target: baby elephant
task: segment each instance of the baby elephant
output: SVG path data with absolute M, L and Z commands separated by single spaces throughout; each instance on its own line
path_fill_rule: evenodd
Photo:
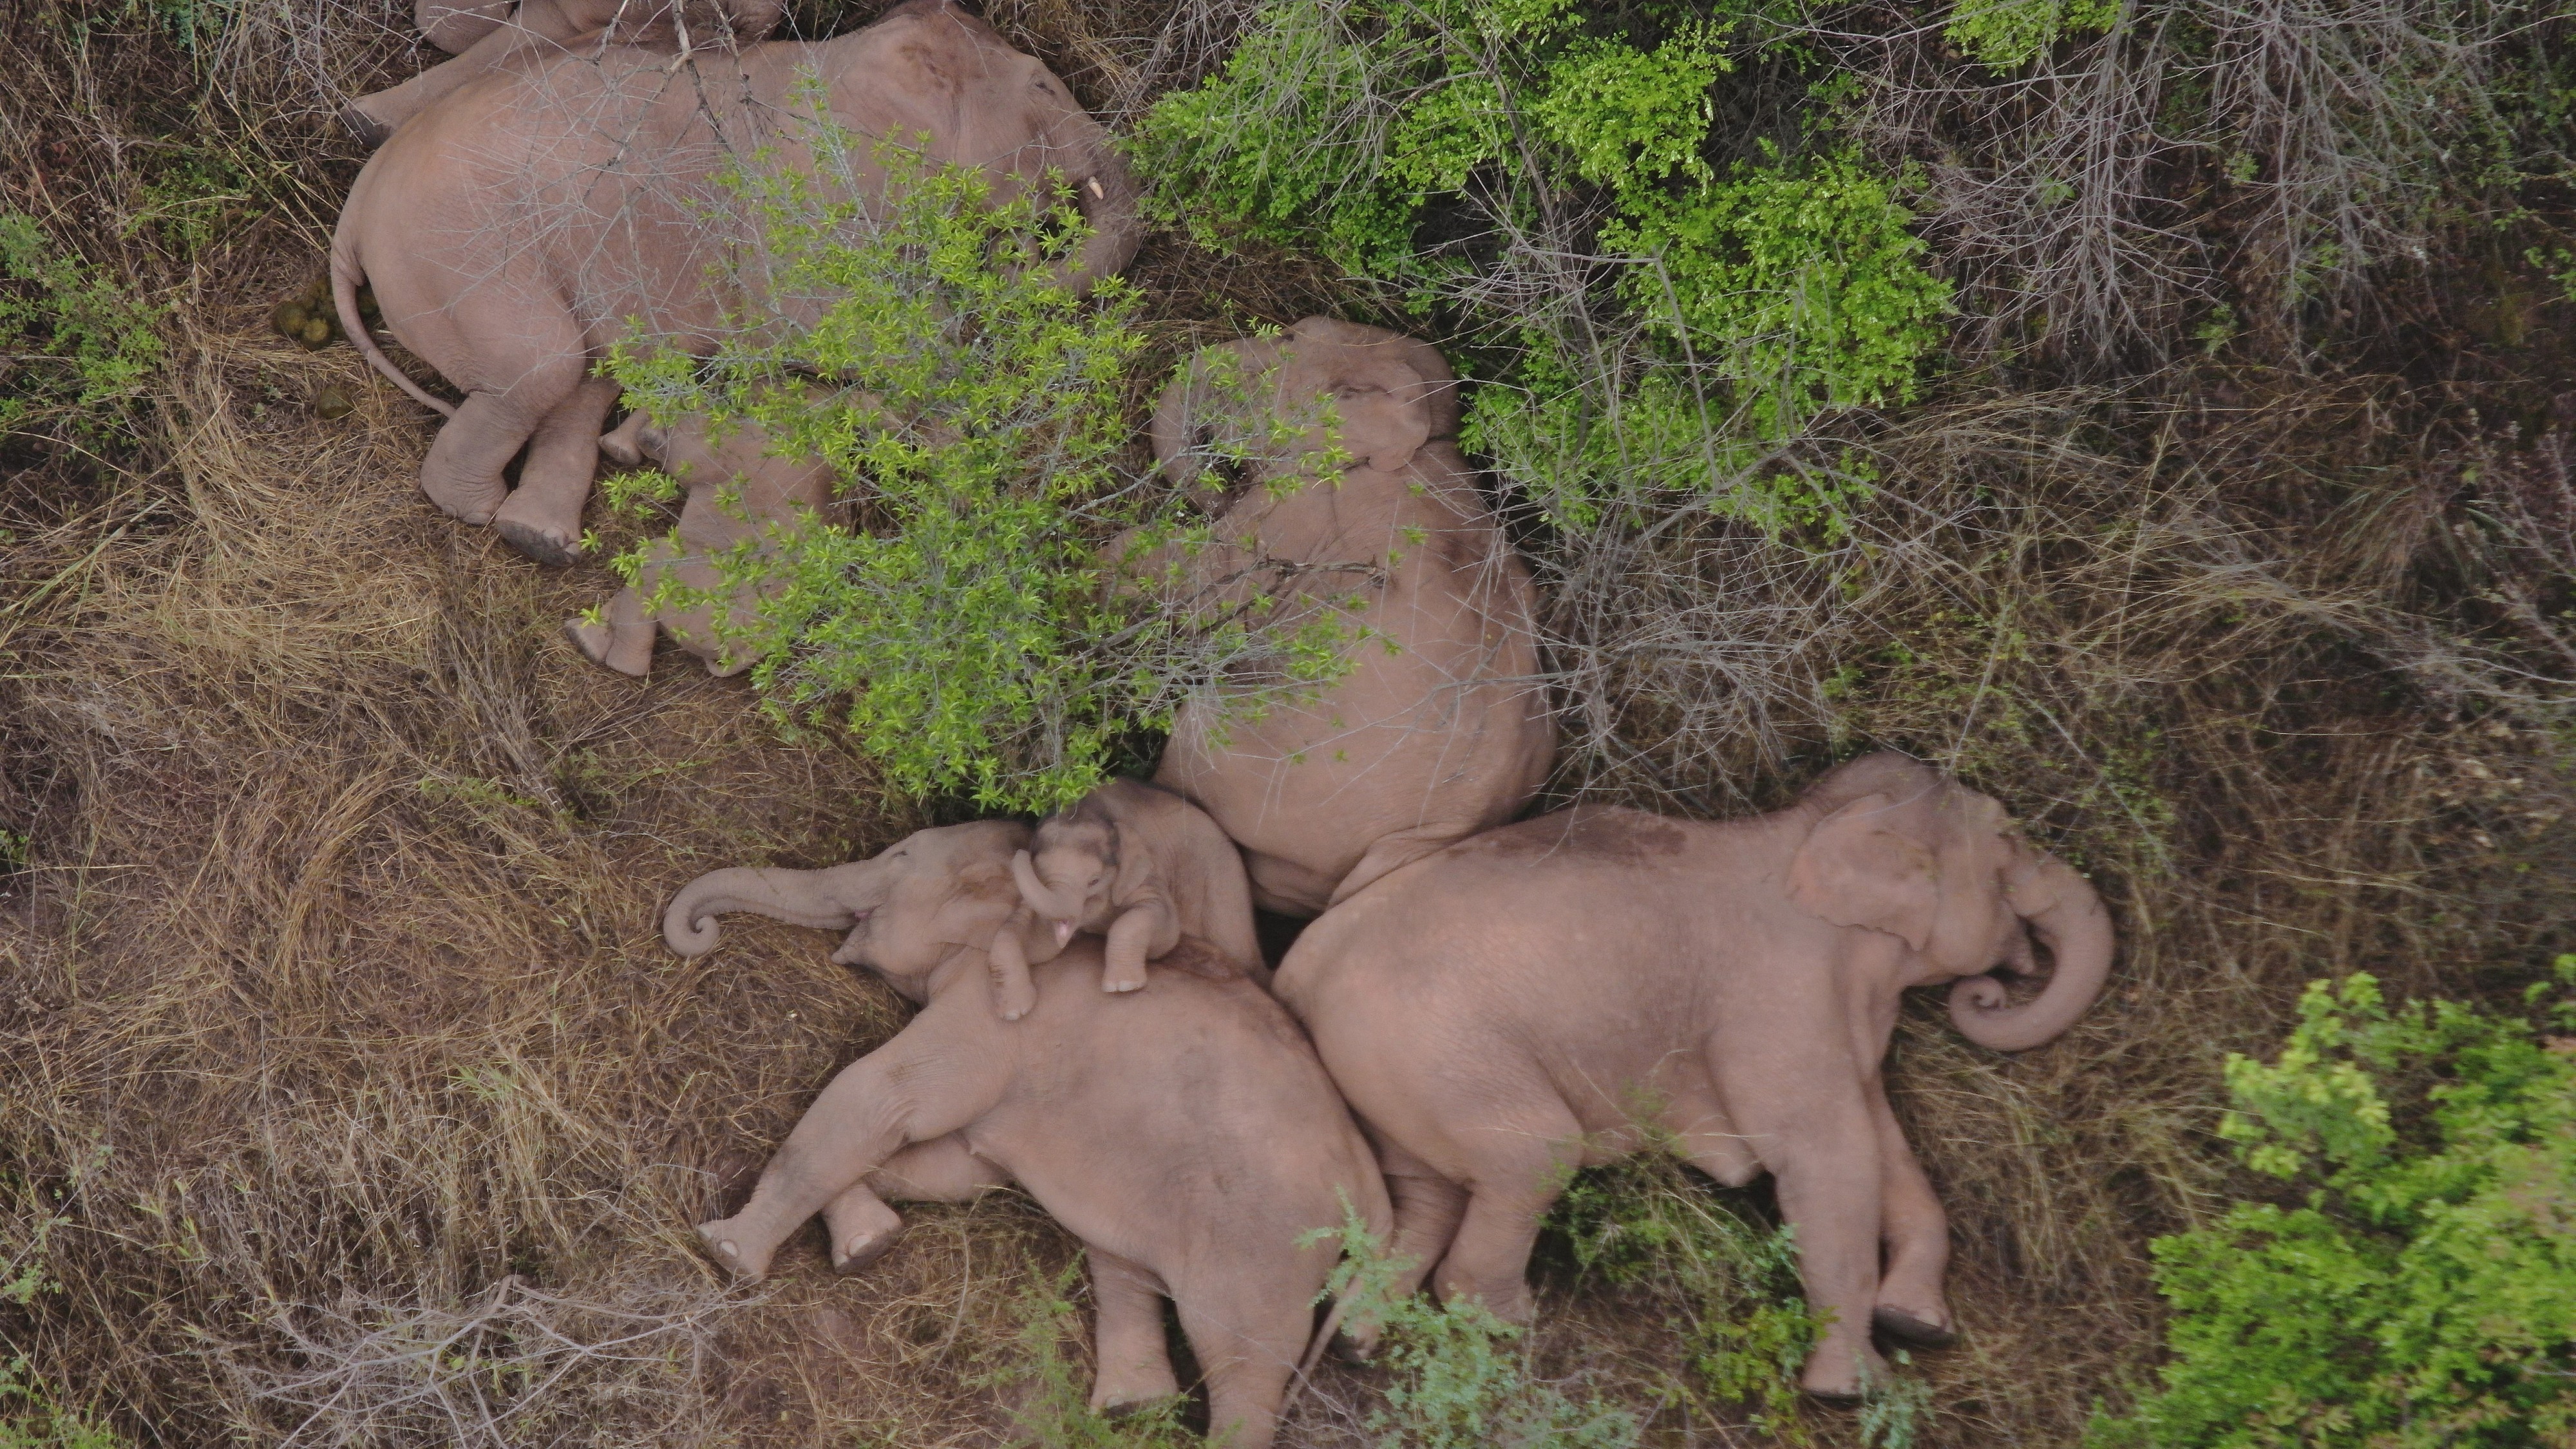
M 1109 1409 L 1176 1393 L 1159 1302 L 1168 1295 L 1207 1379 L 1215 1435 L 1239 1449 L 1269 1446 L 1291 1372 L 1321 1344 L 1311 1313 L 1338 1249 L 1299 1241 L 1308 1230 L 1340 1224 L 1348 1206 L 1381 1230 L 1391 1214 L 1371 1153 L 1302 1035 L 1276 1002 L 1202 944 L 1182 941 L 1152 992 L 1113 995 L 1096 990 L 1102 947 L 1084 937 L 1032 972 L 1041 1008 L 1023 1023 L 1002 1023 L 987 1005 L 983 944 L 1019 909 L 1009 864 L 1030 836 L 1017 822 L 990 821 L 919 831 L 875 858 L 822 871 L 719 870 L 685 887 L 665 917 L 665 941 L 686 956 L 716 945 L 712 913 L 742 908 L 849 934 L 835 959 L 867 965 L 923 1008 L 897 1036 L 835 1076 L 776 1153 L 741 1212 L 698 1229 L 715 1260 L 745 1279 L 763 1275 L 781 1241 L 821 1210 L 837 1268 L 852 1272 L 886 1251 L 903 1225 L 881 1194 L 964 1201 L 985 1186 L 1017 1182 L 1084 1244 L 1093 1273 L 1099 1372 L 1091 1403 Z
M 758 652 L 742 642 L 758 627 L 754 606 L 771 589 L 738 583 L 729 587 L 715 559 L 772 553 L 785 534 L 809 524 L 832 499 L 836 475 L 820 459 L 772 457 L 772 440 L 756 423 L 738 423 L 719 441 L 711 441 L 704 416 L 688 416 L 664 429 L 639 412 L 599 441 L 602 454 L 629 467 L 649 460 L 680 481 L 687 490 L 675 538 L 653 542 L 636 582 L 609 598 L 597 621 L 581 616 L 566 622 L 565 633 L 587 658 L 623 673 L 641 678 L 648 673 L 657 626 L 721 678 L 748 669 Z M 692 601 L 656 600 L 666 581 L 692 593 Z
M 1953 1337 L 1943 1289 L 1946 1219 L 1887 1104 L 1880 1071 L 1904 989 L 1949 982 L 1952 1022 L 1975 1043 L 2002 1051 L 2036 1047 L 2066 1030 L 2099 994 L 2114 953 L 2113 930 L 2096 892 L 2070 868 L 2020 842 L 1997 803 L 1902 755 L 1878 754 L 1838 767 L 1787 811 L 1726 823 L 1681 822 L 1626 809 L 1575 809 L 1488 831 L 1392 874 L 1325 913 L 1293 946 L 1276 982 L 1379 1147 L 1398 1215 L 1395 1254 L 1436 1275 L 1440 1291 L 1525 1321 L 1531 1308 L 1523 1273 L 1539 1224 L 1574 1168 L 1605 1163 L 1661 1139 L 1724 1185 L 1743 1185 L 1767 1169 L 1797 1240 L 1809 1302 L 1833 1317 L 1802 1376 L 1810 1393 L 1847 1398 L 1884 1370 L 1869 1331 L 1932 1346 Z M 2045 990 L 2015 1006 L 1991 968 L 2033 969 L 2032 936 L 2055 957 Z
M 1265 984 L 1268 974 L 1254 933 L 1250 889 L 1239 851 L 1212 819 L 1176 794 L 1134 781 L 1114 780 L 1038 825 L 1032 850 L 1016 853 L 1011 866 L 1025 910 L 1045 925 L 1055 951 L 1080 931 L 1105 935 L 1102 991 L 1129 993 L 1147 985 L 1146 964 L 1173 951 L 1187 937 L 1197 939 Z M 1019 929 L 1004 929 L 991 948 L 996 1008 L 1006 1020 L 1019 1020 L 1036 1002 Z

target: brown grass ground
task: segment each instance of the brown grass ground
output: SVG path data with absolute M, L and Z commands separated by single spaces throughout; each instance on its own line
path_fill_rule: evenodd
M 905 1244 L 863 1279 L 835 1281 L 809 1241 L 755 1294 L 720 1287 L 685 1233 L 776 1141 L 829 1072 L 900 1025 L 891 993 L 827 962 L 819 935 L 746 921 L 696 964 L 661 949 L 655 911 L 682 879 L 719 864 L 843 860 L 918 822 L 830 738 L 783 738 L 743 689 L 665 661 L 646 685 L 583 665 L 554 627 L 610 587 L 603 568 L 545 571 L 429 510 L 411 482 L 431 423 L 338 348 L 307 355 L 265 329 L 266 305 L 313 275 L 353 155 L 318 127 L 313 67 L 245 58 L 185 115 L 239 163 L 263 212 L 187 259 L 79 220 L 130 214 L 142 164 L 110 142 L 172 131 L 174 58 L 131 14 L 71 46 L 65 9 L 21 3 L 7 41 L 34 79 L 6 103 L 7 197 L 171 299 L 172 361 L 133 451 L 96 466 L 74 451 L 9 453 L 0 561 L 0 823 L 31 839 L 0 903 L 0 1262 L 41 1254 L 54 1288 L 0 1315 L 10 1353 L 138 1442 L 984 1444 L 1008 1437 L 1010 1391 L 981 1381 L 1021 1352 L 1015 1326 L 1073 1249 L 1024 1199 L 915 1210 Z M 2112 993 L 2065 1042 L 2013 1059 L 1971 1049 L 1917 1002 L 1891 1068 L 1900 1109 L 1953 1214 L 1964 1346 L 1920 1360 L 1936 1409 L 1924 1445 L 2062 1445 L 2152 1372 L 2159 1322 L 2144 1245 L 2248 1190 L 2213 1139 L 2221 1057 L 2271 1040 L 2303 980 L 2366 968 L 2410 991 L 2502 991 L 2562 949 L 2576 855 L 2561 659 L 2496 600 L 2563 587 L 2462 494 L 2460 454 L 2516 415 L 2546 421 L 2563 367 L 2451 329 L 2426 292 L 2434 368 L 2336 378 L 2212 371 L 2143 397 L 2022 396 L 1970 383 L 1883 433 L 1885 561 L 1819 619 L 1822 688 L 1771 745 L 1705 749 L 1638 663 L 1614 732 L 1634 754 L 1568 766 L 1599 792 L 1685 803 L 1777 798 L 1838 752 L 1882 742 L 1952 763 L 2096 875 L 2125 933 Z M 1666 1299 L 1588 1281 L 1546 1266 L 1545 1370 L 1586 1370 L 1641 1407 L 1682 1367 Z M 1169 339 L 1328 305 L 1319 277 L 1212 258 L 1159 240 L 1138 275 L 1163 302 Z M 1098 103 L 1147 83 L 1156 17 L 1033 4 L 994 12 Z M 1290 1442 L 1354 1443 L 1377 1381 L 1337 1367 L 1301 1412 Z M 1656 1419 L 1656 1443 L 1760 1442 L 1687 1404 Z M 354 416 L 320 422 L 306 402 L 327 383 L 358 399 Z M 402 64 L 390 13 L 354 64 Z M 1848 1416 L 1809 1411 L 1802 1432 L 1848 1442 Z M 2566 309 L 2527 304 L 2531 332 L 2565 331 Z

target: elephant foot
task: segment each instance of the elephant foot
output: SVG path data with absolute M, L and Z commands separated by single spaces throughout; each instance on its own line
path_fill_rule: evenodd
M 511 516 L 509 505 L 505 503 L 493 515 L 494 524 L 504 540 L 520 553 L 538 563 L 556 566 L 566 566 L 578 562 L 582 555 L 582 540 L 577 527 L 568 533 L 558 524 L 549 524 Z
M 647 633 L 640 649 L 631 647 L 619 630 L 607 623 L 596 623 L 575 615 L 562 626 L 565 637 L 590 661 L 632 677 L 643 678 L 649 674 L 652 638 Z
M 1099 1406 L 1098 1412 L 1113 1423 L 1138 1416 L 1180 1397 L 1178 1389 L 1160 1393 L 1142 1394 L 1133 1397 L 1112 1400 Z
M 1960 1337 L 1954 1326 L 1905 1309 L 1882 1304 L 1873 1309 L 1872 1324 L 1876 1331 L 1886 1338 L 1908 1346 L 1926 1349 L 1944 1349 L 1957 1345 Z
M 1100 983 L 1102 991 L 1110 993 L 1126 993 L 1142 990 L 1147 984 L 1147 975 L 1141 968 L 1131 973 L 1105 968 Z
M 1010 1022 L 1021 1020 L 1034 1010 L 1037 1003 L 1037 994 L 1033 984 L 1024 979 L 1010 984 L 996 983 L 994 987 L 994 1006 L 1001 1019 Z
M 853 1236 L 847 1239 L 835 1238 L 832 1247 L 832 1269 L 840 1276 L 851 1276 L 864 1271 L 886 1255 L 903 1238 L 903 1224 L 898 1223 L 892 1228 Z
M 737 1281 L 747 1283 L 756 1282 L 765 1277 L 771 1256 L 769 1252 L 754 1253 L 746 1249 L 732 1219 L 701 1223 L 695 1229 L 704 1250 L 713 1262 L 725 1270 Z
M 1864 1401 L 1869 1385 L 1884 1385 L 1892 1375 L 1887 1363 L 1874 1350 L 1863 1348 L 1859 1352 L 1837 1351 L 1837 1346 L 1829 1341 L 1812 1354 L 1801 1376 L 1800 1388 L 1808 1397 L 1832 1405 L 1853 1405 Z

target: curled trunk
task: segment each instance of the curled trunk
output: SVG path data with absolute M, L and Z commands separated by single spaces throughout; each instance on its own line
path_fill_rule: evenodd
M 2097 999 L 2107 978 L 2116 943 L 2108 913 L 2093 888 L 2062 862 L 2040 854 L 2012 873 L 2010 887 L 2014 909 L 2054 957 L 2054 971 L 2040 995 L 2018 1006 L 2008 1005 L 2004 985 L 1990 974 L 1970 977 L 1955 983 L 1949 996 L 1953 1025 L 1973 1042 L 1994 1050 L 2017 1051 L 2042 1045 L 2065 1032 Z
M 809 871 L 766 868 L 732 868 L 706 873 L 682 888 L 666 912 L 663 935 L 670 949 L 685 957 L 701 956 L 714 948 L 721 934 L 712 917 L 727 911 L 750 911 L 798 925 L 822 929 L 845 930 L 855 925 L 859 914 L 846 904 L 833 870 Z

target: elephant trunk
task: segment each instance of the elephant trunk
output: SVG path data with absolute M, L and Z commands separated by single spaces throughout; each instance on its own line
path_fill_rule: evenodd
M 2045 1044 L 2065 1032 L 2097 999 L 2107 978 L 2116 945 L 2111 921 L 2096 891 L 2067 865 L 2042 854 L 2013 871 L 2008 878 L 2014 909 L 2054 957 L 2054 972 L 2039 996 L 2019 1006 L 2008 1005 L 2003 985 L 1989 974 L 1959 980 L 1950 993 L 1950 1014 L 1957 1029 L 1975 1043 L 1994 1050 L 2019 1051 Z
M 836 870 L 806 871 L 764 868 L 733 868 L 706 873 L 682 888 L 666 912 L 664 928 L 665 943 L 678 955 L 694 958 L 714 949 L 721 932 L 712 917 L 727 911 L 750 911 L 801 926 L 839 930 L 852 928 L 861 913 L 847 905 Z
M 1023 850 L 1015 853 L 1011 868 L 1023 901 L 1041 916 L 1054 920 L 1078 920 L 1083 914 L 1083 901 L 1070 889 L 1059 889 L 1046 882 L 1036 868 L 1030 852 Z

